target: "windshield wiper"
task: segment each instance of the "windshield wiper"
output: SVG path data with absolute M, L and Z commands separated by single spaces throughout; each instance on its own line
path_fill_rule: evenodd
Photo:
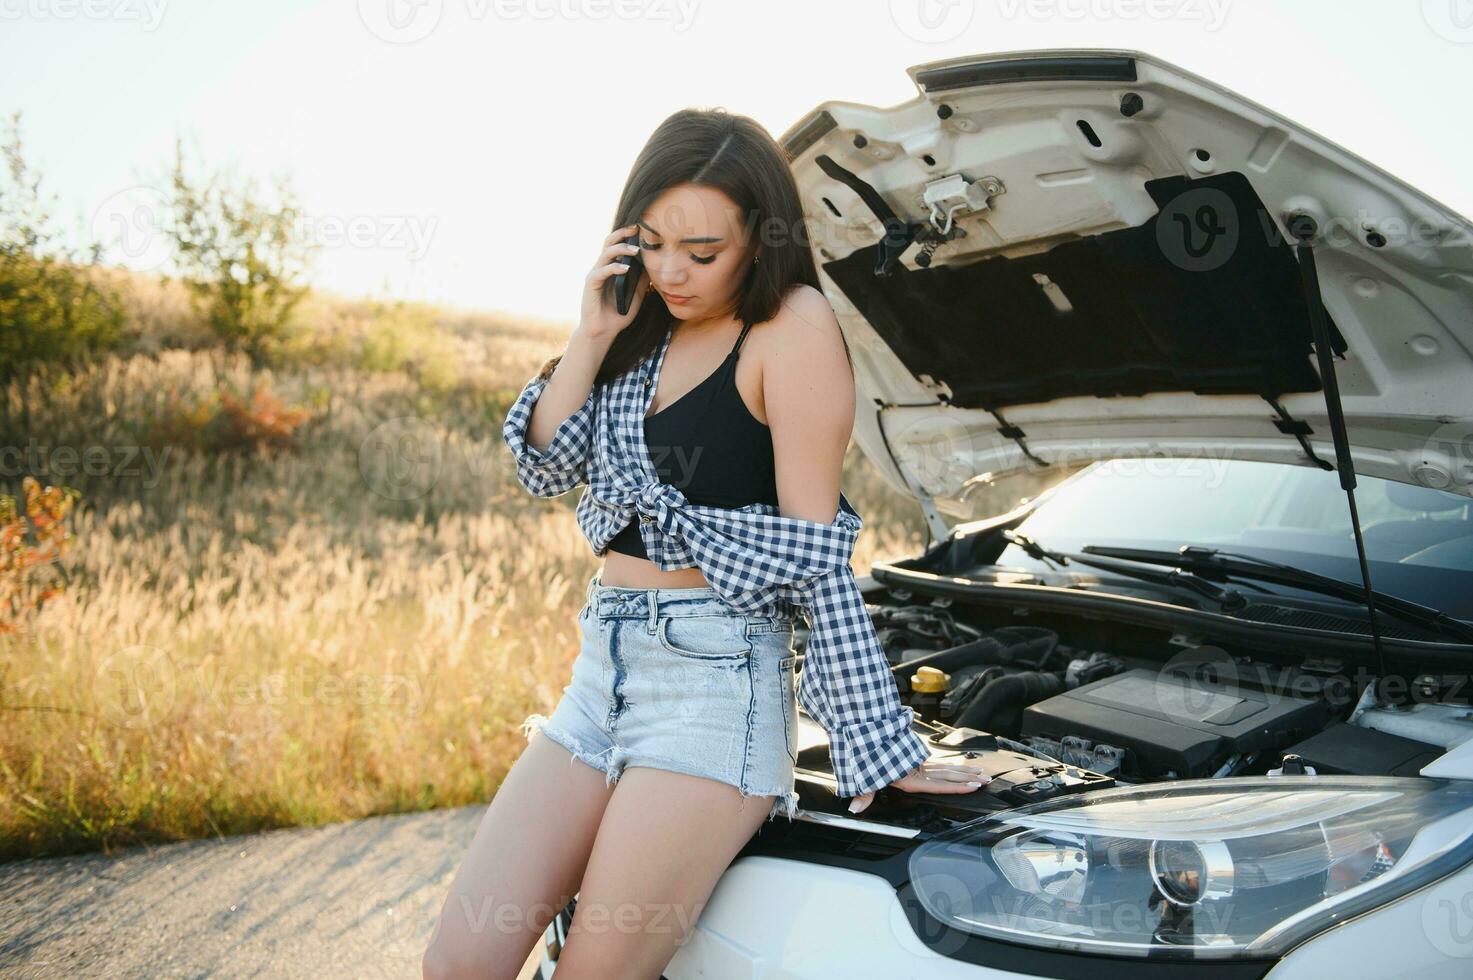
M 1112 571 L 1125 576 L 1160 584 L 1191 589 L 1217 602 L 1222 610 L 1228 612 L 1240 610 L 1248 604 L 1247 598 L 1238 590 L 1219 586 L 1184 569 L 1174 568 L 1168 572 L 1162 572 L 1125 561 L 1046 548 L 1027 535 L 1010 529 L 1004 529 L 1000 535 L 1036 560 L 1052 562 L 1062 566 L 1071 562 Z
M 1085 545 L 1082 550 L 1091 555 L 1168 565 L 1198 571 L 1208 570 L 1290 586 L 1334 596 L 1364 606 L 1365 590 L 1360 586 L 1306 569 L 1244 553 L 1195 545 L 1183 545 L 1176 551 Z M 1388 593 L 1372 591 L 1377 609 L 1384 608 L 1411 622 L 1473 643 L 1473 627 L 1456 619 L 1443 611 Z

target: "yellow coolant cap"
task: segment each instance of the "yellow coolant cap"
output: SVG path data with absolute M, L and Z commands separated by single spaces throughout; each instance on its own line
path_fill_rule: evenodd
M 938 693 L 946 691 L 950 675 L 932 666 L 921 666 L 911 677 L 911 687 L 913 691 L 921 693 Z

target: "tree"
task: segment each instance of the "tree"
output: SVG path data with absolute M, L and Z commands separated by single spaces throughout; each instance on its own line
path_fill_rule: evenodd
M 16 377 L 43 361 L 72 361 L 95 350 L 117 346 L 125 319 L 122 304 L 115 292 L 100 286 L 92 273 L 98 264 L 101 245 L 94 245 L 82 253 L 70 248 L 56 229 L 51 204 L 41 192 L 41 177 L 26 163 L 21 135 L 21 115 L 17 110 L 9 119 L 2 147 L 5 166 L 0 178 L 0 328 L 0 382 Z
M 309 250 L 300 220 L 302 211 L 286 179 L 274 180 L 274 201 L 262 197 L 255 179 L 237 180 L 216 172 L 199 179 L 188 174 L 182 146 L 176 138 L 175 160 L 170 179 L 169 218 L 166 224 L 176 269 L 208 326 L 229 349 L 245 351 L 256 363 L 268 359 L 291 327 L 294 310 L 310 287 L 299 281 L 306 271 Z

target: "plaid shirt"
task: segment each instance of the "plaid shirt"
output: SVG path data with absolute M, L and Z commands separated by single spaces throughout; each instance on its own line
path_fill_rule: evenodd
M 637 514 L 647 555 L 664 571 L 698 566 L 716 592 L 742 613 L 762 615 L 804 615 L 811 631 L 798 684 L 799 701 L 808 714 L 827 731 L 839 797 L 853 797 L 881 788 L 912 771 L 930 756 L 926 743 L 911 728 L 914 710 L 900 704 L 897 688 L 849 563 L 863 521 L 841 492 L 837 517 L 831 525 L 780 515 L 778 506 L 760 502 L 732 509 L 692 504 L 677 487 L 661 482 L 645 443 L 643 424 L 673 332 L 668 331 L 658 348 L 632 369 L 609 382 L 595 384 L 586 403 L 559 425 L 548 448 L 541 453 L 526 443 L 526 428 L 547 379 L 532 378 L 512 406 L 503 426 L 503 438 L 513 453 L 518 481 L 535 496 L 551 498 L 586 483 L 576 508 L 577 522 L 598 556 L 606 555 L 609 543 Z

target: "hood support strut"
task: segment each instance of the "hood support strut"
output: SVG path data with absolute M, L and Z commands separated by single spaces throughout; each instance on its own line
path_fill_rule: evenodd
M 885 425 L 885 412 L 887 408 L 902 407 L 912 407 L 876 400 L 876 427 L 892 466 L 900 475 L 920 504 L 928 535 L 925 547 L 928 551 L 934 541 L 944 540 L 949 536 L 951 528 L 935 505 L 934 498 L 914 482 L 904 466 L 898 460 L 888 438 Z M 933 403 L 919 403 L 927 407 L 941 402 Z
M 1314 335 L 1314 343 L 1333 440 L 1340 483 L 1346 493 L 1364 590 L 1370 628 L 1381 676 L 1387 674 L 1385 656 L 1378 624 L 1372 584 L 1354 492 L 1357 483 L 1334 366 L 1326 315 L 1320 291 L 1313 242 L 1319 230 L 1317 221 L 1308 213 L 1298 212 L 1288 217 L 1288 230 L 1295 240 L 1308 314 Z

